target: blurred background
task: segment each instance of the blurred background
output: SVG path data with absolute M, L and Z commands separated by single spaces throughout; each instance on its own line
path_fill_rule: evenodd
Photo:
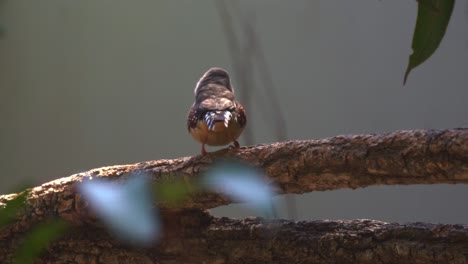
M 346 1 L 340 0 L 312 1 L 306 0 L 208 1 L 44 0 L 40 1 L 4 0 L 0 3 L 0 121 L 0 193 L 8 193 L 23 182 L 37 184 L 97 167 L 195 155 L 200 154 L 200 145 L 192 140 L 186 129 L 187 112 L 193 101 L 193 89 L 200 76 L 211 66 L 220 66 L 230 71 L 240 100 L 246 100 L 250 130 L 239 143 L 267 143 L 285 139 L 316 139 L 344 134 L 382 133 L 408 129 L 440 129 L 468 126 L 468 4 L 464 1 L 457 1 L 447 32 L 439 48 L 431 58 L 411 73 L 406 86 L 401 85 L 408 60 L 417 11 L 417 1 Z M 368 218 L 386 221 L 419 221 L 453 223 L 468 223 L 468 186 L 464 185 L 383 186 L 354 190 L 318 192 L 296 196 L 297 219 L 343 219 Z M 238 204 L 214 209 L 213 213 L 218 216 L 245 217 L 256 213 L 243 210 Z M 288 218 L 283 197 L 278 197 L 279 217 Z

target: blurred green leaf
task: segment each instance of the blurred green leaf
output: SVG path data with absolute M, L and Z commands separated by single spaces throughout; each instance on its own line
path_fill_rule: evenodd
M 155 185 L 155 190 L 157 199 L 159 202 L 166 203 L 169 205 L 176 206 L 182 202 L 193 190 L 192 190 L 196 186 L 192 186 L 188 183 L 182 180 L 172 180 L 170 181 L 166 181 L 160 182 Z
M 17 251 L 14 263 L 17 264 L 26 264 L 33 263 L 35 258 L 37 258 L 50 242 L 56 239 L 62 235 L 66 231 L 67 225 L 64 220 L 56 219 L 46 221 L 40 223 L 27 233 L 25 239 L 23 243 Z
M 455 0 L 418 0 L 418 14 L 414 33 L 412 43 L 413 54 L 410 55 L 407 69 L 404 76 L 404 85 L 410 72 L 410 71 L 428 59 L 435 51 L 438 47 L 444 35 L 450 19 L 453 9 Z
M 24 206 L 27 197 L 29 193 L 29 190 L 26 190 L 17 195 L 12 199 L 4 202 L 6 204 L 5 207 L 1 208 L 0 211 L 0 230 L 1 230 L 7 226 L 13 219 L 19 209 Z

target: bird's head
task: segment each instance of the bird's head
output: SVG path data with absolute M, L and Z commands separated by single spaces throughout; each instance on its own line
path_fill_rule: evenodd
M 224 69 L 214 67 L 216 68 L 211 68 L 207 71 L 204 74 L 197 83 L 197 84 L 194 90 L 195 97 L 198 97 L 199 94 L 204 93 L 208 90 L 215 90 L 221 92 L 223 90 L 227 90 L 232 93 L 234 93 L 234 90 L 231 84 L 230 78 L 228 72 Z

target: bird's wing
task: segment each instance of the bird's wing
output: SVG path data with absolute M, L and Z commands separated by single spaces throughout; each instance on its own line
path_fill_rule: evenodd
M 227 98 L 222 97 L 218 97 L 216 98 L 208 98 L 200 102 L 199 107 L 199 109 L 204 110 L 210 110 L 214 111 L 219 110 L 224 110 L 233 109 L 235 105 L 233 101 Z
M 240 127 L 245 127 L 245 126 L 247 122 L 246 111 L 244 107 L 237 101 L 235 103 L 235 112 L 237 115 L 237 119 Z
M 199 118 L 199 114 L 196 107 L 195 108 L 195 103 L 190 109 L 188 115 L 187 122 L 187 126 L 189 133 L 191 128 L 192 129 L 193 129 L 197 127 L 197 123 Z

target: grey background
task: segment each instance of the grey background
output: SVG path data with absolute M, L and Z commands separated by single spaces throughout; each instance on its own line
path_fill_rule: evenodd
M 40 0 L 3 1 L 0 12 L 0 24 L 6 33 L 0 41 L 0 193 L 7 193 L 23 181 L 37 184 L 96 167 L 165 158 L 174 158 L 199 154 L 200 147 L 186 132 L 186 113 L 193 100 L 193 85 L 208 67 L 219 66 L 232 71 L 232 63 L 218 13 L 212 1 Z M 468 125 L 468 60 L 467 3 L 458 0 L 446 35 L 438 51 L 424 64 L 411 73 L 407 85 L 402 87 L 402 78 L 409 56 L 417 8 L 416 1 L 340 1 L 336 0 L 316 1 L 245 0 L 238 2 L 242 14 L 253 19 L 285 115 L 288 139 L 315 139 L 343 134 L 380 133 L 404 129 L 464 127 Z M 387 221 L 422 221 L 456 223 L 468 223 L 467 205 L 468 187 L 464 185 L 436 185 L 432 186 L 388 186 L 314 193 L 298 196 L 297 203 L 300 219 L 340 219 L 369 218 Z M 274 133 L 260 110 L 261 82 L 256 80 L 249 115 L 249 124 L 253 129 L 256 144 L 276 141 Z M 239 217 L 255 214 L 236 205 L 213 210 L 215 214 Z M 278 205 L 284 209 L 283 199 L 278 197 Z M 234 85 L 239 77 L 233 74 Z

